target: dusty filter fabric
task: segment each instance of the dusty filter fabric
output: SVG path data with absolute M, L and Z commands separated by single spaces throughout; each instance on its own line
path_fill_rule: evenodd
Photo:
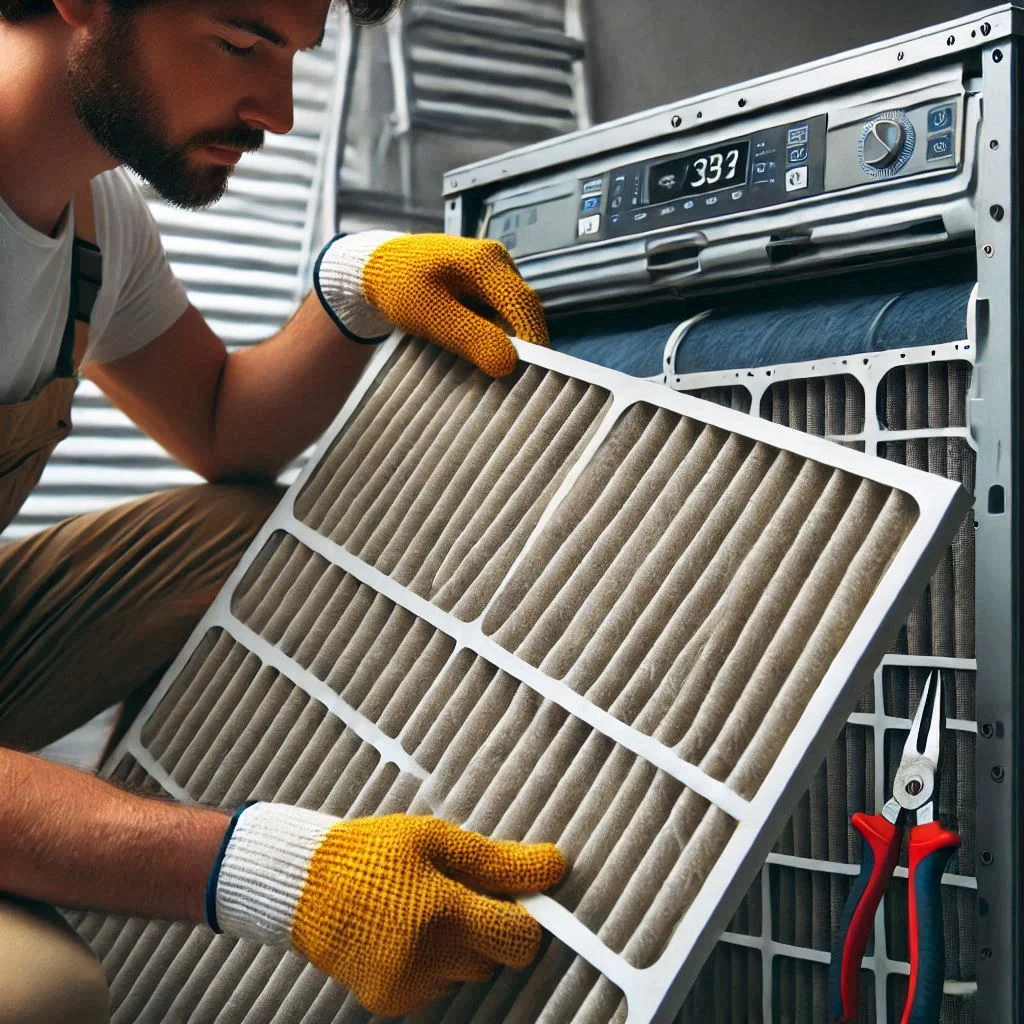
M 708 909 L 737 888 L 708 882 L 770 826 L 776 797 L 765 796 L 790 733 L 814 740 L 821 721 L 801 722 L 801 711 L 825 689 L 831 702 L 846 688 L 848 672 L 836 669 L 848 637 L 860 628 L 863 640 L 883 629 L 886 609 L 935 532 L 950 536 L 964 496 L 950 485 L 913 474 L 878 478 L 882 464 L 801 440 L 799 436 L 528 345 L 517 372 L 497 382 L 425 343 L 392 341 L 381 353 L 307 472 L 291 489 L 106 769 L 114 777 L 192 801 L 230 806 L 249 798 L 287 802 L 346 818 L 397 812 L 430 813 L 499 838 L 557 842 L 573 866 L 565 883 L 530 907 L 552 931 L 535 963 L 523 971 L 504 970 L 415 1017 L 425 1022 L 647 1021 L 690 959 Z M 365 1021 L 368 1016 L 343 989 L 291 954 L 180 926 L 79 915 L 74 918 L 108 967 L 116 1021 Z M 759 928 L 764 904 L 749 897 L 730 927 Z M 729 986 L 750 998 L 747 960 L 729 959 Z
M 952 990 L 943 999 L 941 1024 L 968 1024 L 982 1017 L 975 990 L 977 913 L 975 815 L 975 534 L 972 515 L 968 514 L 900 631 L 886 660 L 854 709 L 857 723 L 846 727 L 784 829 L 768 862 L 774 866 L 752 886 L 744 905 L 756 906 L 763 916 L 730 922 L 721 944 L 725 963 L 736 948 L 755 955 L 750 971 L 765 982 L 762 1018 L 814 1024 L 827 1018 L 827 992 L 819 972 L 809 969 L 828 953 L 820 937 L 835 934 L 843 904 L 842 894 L 860 863 L 861 839 L 848 823 L 854 810 L 881 809 L 906 733 L 891 726 L 891 718 L 910 719 L 936 658 L 956 658 L 962 667 L 944 675 L 947 725 L 944 731 L 938 798 L 940 820 L 960 833 L 962 845 L 948 865 L 943 897 L 946 978 Z M 892 369 L 874 370 L 872 354 L 848 360 L 851 373 L 832 377 L 824 366 L 768 385 L 757 404 L 761 417 L 845 444 L 865 445 L 864 440 L 843 440 L 851 435 L 874 436 L 868 447 L 886 459 L 953 479 L 973 493 L 975 454 L 967 435 L 971 363 L 963 358 L 967 343 L 896 355 Z M 896 1020 L 902 1010 L 908 967 L 906 886 L 904 882 L 890 887 L 867 955 L 873 969 L 862 976 L 864 1020 Z M 702 1019 L 727 1022 L 758 1019 L 747 1012 L 746 991 L 731 996 L 706 969 L 692 988 L 686 1007 L 713 1007 Z M 723 384 L 690 392 L 728 407 L 750 407 L 752 397 L 745 386 Z M 927 432 L 927 437 L 896 439 L 893 432 L 908 429 Z M 795 967 L 782 974 L 772 966 L 784 953 Z M 792 368 L 774 368 L 773 379 Z

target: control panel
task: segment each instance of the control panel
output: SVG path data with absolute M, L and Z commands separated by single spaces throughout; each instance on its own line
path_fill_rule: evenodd
M 837 110 L 782 123 L 722 141 L 627 163 L 575 179 L 562 190 L 543 189 L 536 195 L 504 200 L 490 208 L 485 233 L 502 241 L 515 256 L 526 256 L 560 247 L 645 235 L 662 228 L 704 223 L 866 185 L 953 168 L 958 166 L 958 131 L 962 117 L 962 96 L 941 97 L 906 106 L 877 109 L 867 114 Z

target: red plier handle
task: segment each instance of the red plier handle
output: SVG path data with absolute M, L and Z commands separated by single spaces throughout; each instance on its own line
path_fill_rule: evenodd
M 939 1024 L 945 963 L 941 887 L 941 878 L 948 859 L 960 843 L 960 837 L 934 822 L 911 828 L 909 844 L 909 915 L 910 983 L 900 1024 Z M 829 980 L 829 1011 L 831 1019 L 846 1022 L 858 1019 L 860 970 L 877 910 L 899 858 L 902 830 L 882 815 L 853 814 L 851 822 L 863 837 L 864 847 L 861 870 L 844 907 L 830 965 Z
M 832 952 L 829 976 L 829 1011 L 831 1019 L 843 1022 L 857 1020 L 859 1013 L 859 993 L 860 971 L 877 910 L 899 858 L 902 830 L 881 815 L 854 813 L 851 824 L 861 833 L 864 843 L 861 870 L 852 888 L 841 915 L 838 934 Z

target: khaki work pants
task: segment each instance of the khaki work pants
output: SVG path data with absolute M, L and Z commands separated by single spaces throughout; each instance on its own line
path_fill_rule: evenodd
M 54 741 L 119 701 L 137 710 L 149 695 L 282 495 L 278 486 L 203 485 L 164 492 L 101 512 L 75 517 L 34 536 L 0 547 L 0 746 L 32 751 Z M 0 1024 L 93 1024 L 107 1019 L 108 996 L 102 969 L 89 949 L 51 908 L 4 897 L 0 901 Z

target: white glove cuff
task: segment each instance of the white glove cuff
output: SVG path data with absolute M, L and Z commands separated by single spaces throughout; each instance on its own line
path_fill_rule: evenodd
M 383 243 L 400 236 L 400 232 L 381 230 L 369 230 L 353 234 L 338 236 L 326 245 L 318 258 L 314 271 L 314 285 L 321 302 L 345 335 L 354 341 L 362 343 L 376 343 L 383 340 L 390 334 L 392 327 L 385 317 L 365 298 L 362 285 L 363 270 L 372 252 Z
M 338 819 L 322 813 L 280 804 L 256 803 L 241 813 L 225 849 L 216 882 L 216 918 L 221 930 L 229 934 L 271 945 L 289 943 L 296 908 L 306 882 L 310 863 L 325 834 Z

